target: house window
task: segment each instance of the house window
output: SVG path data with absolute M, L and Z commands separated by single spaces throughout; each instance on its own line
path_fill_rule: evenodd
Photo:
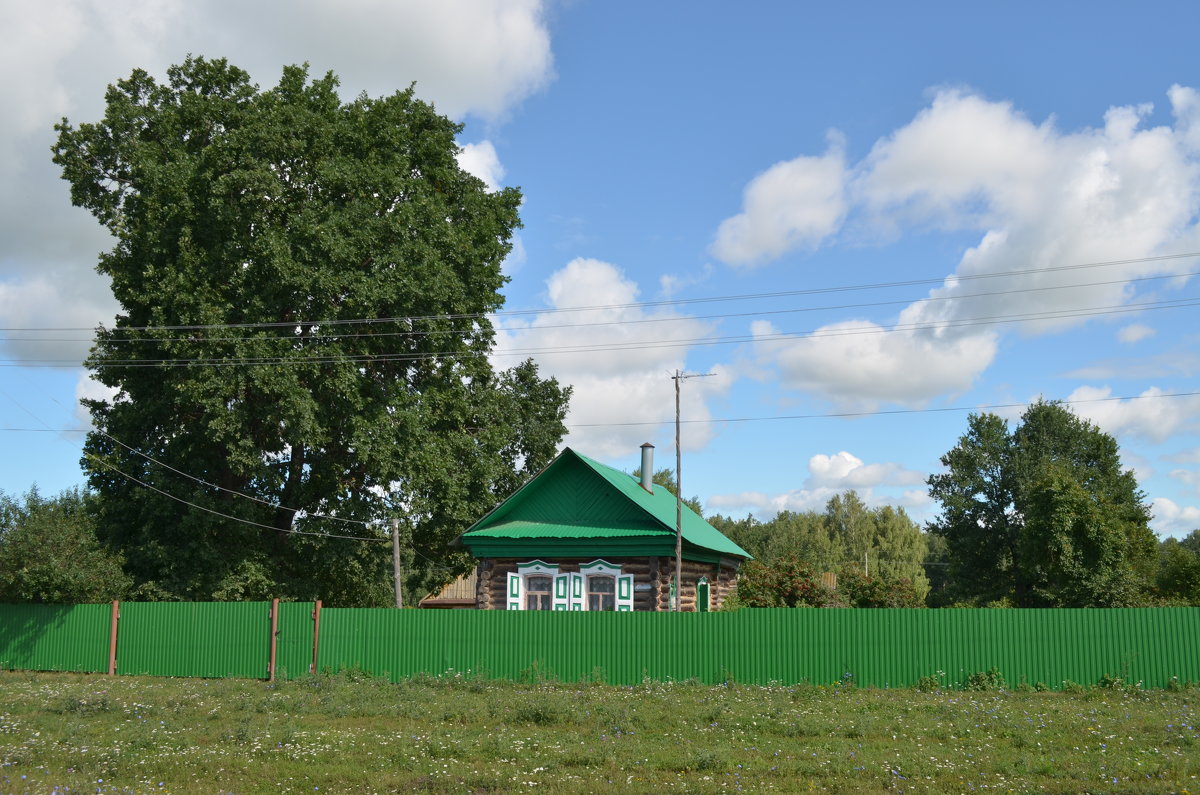
M 621 574 L 621 567 L 599 560 L 579 567 L 579 572 L 559 573 L 558 565 L 536 560 L 519 564 L 514 572 L 507 574 L 507 597 L 504 604 L 508 610 L 601 611 L 633 611 L 633 576 Z
M 533 575 L 525 577 L 525 610 L 552 610 L 552 577 L 544 575 Z
M 608 575 L 593 575 L 587 578 L 588 611 L 612 611 L 616 609 L 615 599 L 616 595 L 616 581 L 614 576 Z
M 544 610 L 561 609 L 557 591 L 562 590 L 560 582 L 561 577 L 558 573 L 558 566 L 535 560 L 528 563 L 518 564 L 517 571 L 508 574 L 506 606 L 507 610 Z

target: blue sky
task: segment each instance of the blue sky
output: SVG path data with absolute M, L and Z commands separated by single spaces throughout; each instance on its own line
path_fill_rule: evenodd
M 966 427 L 967 407 L 990 407 L 1012 419 L 1037 395 L 1063 400 L 1117 438 L 1155 511 L 1155 530 L 1176 537 L 1200 526 L 1200 397 L 1198 391 L 1197 285 L 1200 253 L 1200 81 L 1193 48 L 1200 14 L 1192 3 L 1088 4 L 998 3 L 841 4 L 673 2 L 269 2 L 245 9 L 231 2 L 164 0 L 60 3 L 52 9 L 1 0 L 7 35 L 0 129 L 0 421 L 0 490 L 19 494 L 35 482 L 50 493 L 80 482 L 77 396 L 98 393 L 79 368 L 34 366 L 44 359 L 80 360 L 87 348 L 77 331 L 110 319 L 115 308 L 93 264 L 107 241 L 89 215 L 72 207 L 48 155 L 56 119 L 94 120 L 106 85 L 139 65 L 157 74 L 189 53 L 229 57 L 267 87 L 287 62 L 340 73 L 345 95 L 387 93 L 417 81 L 417 93 L 464 123 L 462 164 L 492 184 L 521 186 L 526 198 L 496 362 L 503 367 L 532 352 L 545 371 L 576 387 L 567 442 L 583 453 L 632 470 L 641 441 L 657 444 L 659 465 L 673 463 L 673 371 L 715 374 L 683 383 L 684 491 L 722 514 L 769 516 L 781 509 L 819 508 L 835 492 L 854 487 L 873 504 L 899 504 L 921 521 L 934 515 L 923 482 Z

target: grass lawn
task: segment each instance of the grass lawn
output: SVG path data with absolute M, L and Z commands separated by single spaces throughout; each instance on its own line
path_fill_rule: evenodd
M 681 791 L 974 792 L 1200 792 L 1200 690 L 1148 691 L 1118 687 L 1062 692 L 876 690 L 841 686 L 772 687 L 649 683 L 634 687 L 582 684 L 493 682 L 466 678 L 418 679 L 397 684 L 349 673 L 274 684 L 241 680 L 204 680 L 0 672 L 0 792 L 174 792 L 506 792 L 539 789 L 552 792 Z

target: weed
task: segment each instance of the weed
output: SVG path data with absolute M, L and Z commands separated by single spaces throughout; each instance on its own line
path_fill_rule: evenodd
M 936 692 L 940 689 L 941 684 L 937 677 L 931 676 L 924 676 L 919 678 L 915 686 L 918 691 L 928 693 Z
M 976 672 L 969 675 L 963 684 L 963 689 L 970 691 L 983 691 L 1002 690 L 1006 685 L 1004 677 L 997 668 L 993 667 L 986 671 Z

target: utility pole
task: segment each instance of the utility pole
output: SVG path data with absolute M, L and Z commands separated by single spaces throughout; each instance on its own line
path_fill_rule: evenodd
M 402 577 L 399 534 L 399 520 L 394 517 L 391 521 L 392 548 L 393 558 L 395 603 L 396 608 L 402 608 Z
M 682 489 L 680 428 L 681 424 L 680 413 L 680 384 L 683 379 L 697 377 L 710 377 L 716 373 L 694 374 L 686 374 L 677 369 L 673 378 L 675 385 L 675 403 L 676 413 L 675 432 L 677 507 L 676 524 L 675 573 L 675 583 L 674 612 L 681 612 L 682 591 L 681 568 L 682 534 Z

